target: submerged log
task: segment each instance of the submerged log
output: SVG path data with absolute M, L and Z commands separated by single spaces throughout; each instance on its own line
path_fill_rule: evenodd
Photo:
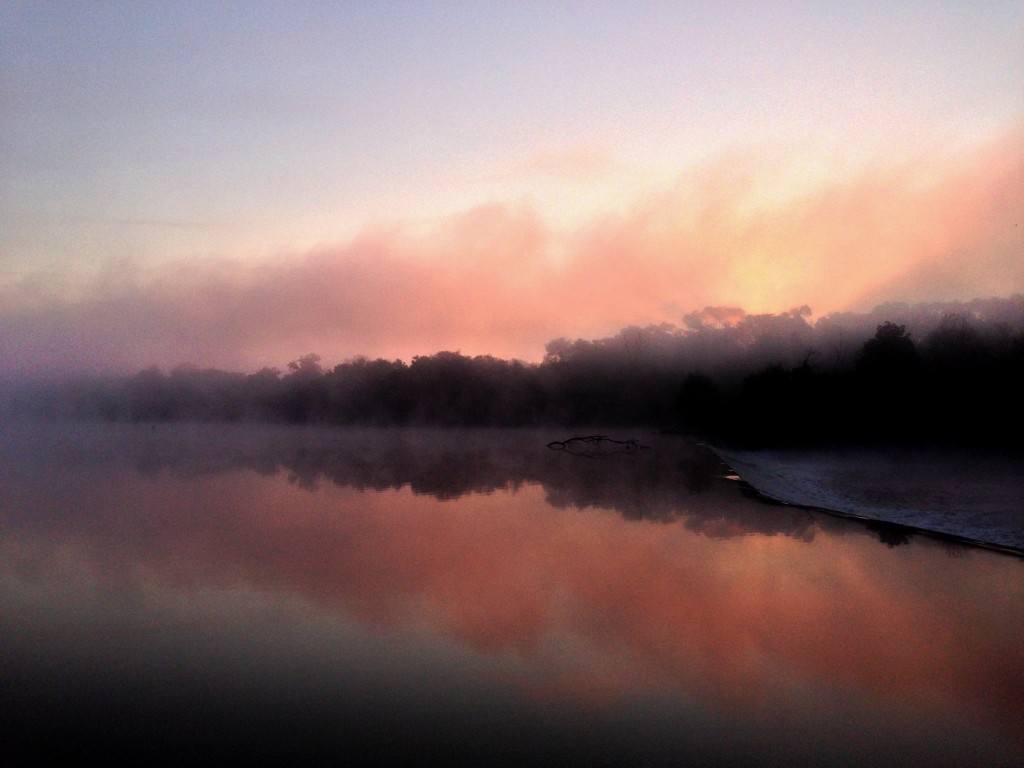
M 546 444 L 549 449 L 562 451 L 575 455 L 593 458 L 616 454 L 632 454 L 648 447 L 640 444 L 638 440 L 633 439 L 625 440 L 616 440 L 600 435 L 589 435 L 585 436 L 576 436 L 563 441 L 553 441 Z

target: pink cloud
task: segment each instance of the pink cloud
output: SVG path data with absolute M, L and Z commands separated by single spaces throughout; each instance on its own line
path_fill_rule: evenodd
M 685 175 L 670 189 L 642 197 L 623 213 L 608 214 L 568 232 L 556 231 L 530 204 L 488 204 L 468 210 L 423 233 L 402 226 L 367 232 L 352 241 L 256 265 L 224 259 L 109 272 L 76 295 L 36 275 L 1 290 L 0 298 L 0 356 L 7 371 L 130 370 L 153 364 L 172 366 L 181 362 L 248 369 L 283 364 L 304 352 L 317 351 L 329 364 L 358 354 L 406 358 L 443 349 L 537 360 L 552 337 L 607 335 L 626 325 L 682 321 L 682 313 L 710 305 L 740 306 L 755 312 L 773 312 L 808 303 L 817 314 L 869 306 L 886 299 L 929 300 L 1007 294 L 1024 289 L 1024 144 L 1018 131 L 964 156 L 932 153 L 915 160 L 874 165 L 855 175 L 772 201 L 758 201 L 755 190 L 772 184 L 765 165 L 748 156 L 723 158 Z

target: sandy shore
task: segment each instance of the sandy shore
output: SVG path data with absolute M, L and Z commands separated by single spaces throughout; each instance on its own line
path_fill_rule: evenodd
M 946 451 L 874 450 L 834 451 L 735 451 L 712 448 L 733 471 L 763 495 L 778 501 L 922 529 L 1024 553 L 1024 460 L 1002 456 L 984 456 Z

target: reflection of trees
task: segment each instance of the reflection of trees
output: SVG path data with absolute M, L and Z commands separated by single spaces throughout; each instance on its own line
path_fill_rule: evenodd
M 325 483 L 361 490 L 394 490 L 402 488 L 444 500 L 472 493 L 489 493 L 530 484 L 541 484 L 549 504 L 559 507 L 612 509 L 630 520 L 679 521 L 691 530 L 716 537 L 755 533 L 810 538 L 813 523 L 806 513 L 789 507 L 772 507 L 743 495 L 741 484 L 722 479 L 725 468 L 712 452 L 687 438 L 674 435 L 642 435 L 646 450 L 587 459 L 546 448 L 553 435 L 535 430 L 319 429 L 237 426 L 229 429 L 212 426 L 103 427 L 82 438 L 93 446 L 59 459 L 64 464 L 121 461 L 145 474 L 167 473 L 182 476 L 214 475 L 245 470 L 265 475 L 282 472 L 293 485 L 312 490 Z
M 44 466 L 78 467 L 89 473 L 102 464 L 114 472 L 127 465 L 142 474 L 198 477 L 249 471 L 265 476 L 282 474 L 289 483 L 312 492 L 326 484 L 362 491 L 407 490 L 446 501 L 468 494 L 515 490 L 524 485 L 540 485 L 548 503 L 557 508 L 593 508 L 613 511 L 632 521 L 675 522 L 695 532 L 717 538 L 748 534 L 783 535 L 808 541 L 833 518 L 803 508 L 768 500 L 745 482 L 725 479 L 728 469 L 713 452 L 683 435 L 638 434 L 646 450 L 588 458 L 548 449 L 552 434 L 535 430 L 328 429 L 318 428 L 195 425 L 150 427 L 96 425 L 71 429 L 59 428 L 59 438 L 40 430 L 37 450 L 20 451 L 16 459 Z M 866 527 L 862 521 L 842 520 L 834 533 L 869 530 L 891 546 L 901 543 L 898 532 Z
M 880 541 L 890 548 L 893 548 L 909 544 L 913 531 L 905 526 L 879 521 L 870 521 L 865 524 L 867 528 L 878 535 Z
M 875 691 L 883 707 L 901 699 L 935 701 L 935 693 L 1014 735 L 1020 719 L 1019 612 L 1002 570 L 959 569 L 937 590 L 935 561 L 911 559 L 878 579 L 880 546 L 807 548 L 793 561 L 791 547 L 679 546 L 670 526 L 626 524 L 610 515 L 545 513 L 531 518 L 528 532 L 514 517 L 514 500 L 484 507 L 496 514 L 476 515 L 475 506 L 420 503 L 404 492 L 384 514 L 345 497 L 337 506 L 276 492 L 250 505 L 247 473 L 216 483 L 186 484 L 188 495 L 173 492 L 178 484 L 125 479 L 124 461 L 145 454 L 150 472 L 221 474 L 252 467 L 293 473 L 304 482 L 482 489 L 495 482 L 539 482 L 570 504 L 640 501 L 650 510 L 664 504 L 685 526 L 711 537 L 755 532 L 805 536 L 817 529 L 808 512 L 751 503 L 735 492 L 739 483 L 714 480 L 721 468 L 706 452 L 677 438 L 644 436 L 644 454 L 586 461 L 548 451 L 540 433 L 258 430 L 159 430 L 109 429 L 73 462 L 49 454 L 59 488 L 107 486 L 103 506 L 64 509 L 51 523 L 69 545 L 57 548 L 51 563 L 63 565 L 80 544 L 99 577 L 148 587 L 126 594 L 160 603 L 148 584 L 184 586 L 181 600 L 206 612 L 201 586 L 227 592 L 220 608 L 234 625 L 246 584 L 270 598 L 259 602 L 254 641 L 274 654 L 314 646 L 278 646 L 274 627 L 292 615 L 276 613 L 277 594 L 291 595 L 320 608 L 393 632 L 398 628 L 449 634 L 463 645 L 498 656 L 503 674 L 510 669 L 503 654 L 521 654 L 544 682 L 576 682 L 588 697 L 607 674 L 613 686 L 637 680 L 645 693 L 651 684 L 676 686 L 688 696 L 719 696 L 728 712 L 750 700 L 761 715 L 784 669 L 799 686 L 820 678 L 826 691 Z M 133 602 L 125 614 L 121 593 L 110 592 L 129 629 L 123 633 L 129 661 L 138 658 L 139 632 L 159 638 L 156 649 L 204 647 L 203 623 L 164 621 L 141 624 Z M 194 667 L 203 676 L 195 700 L 217 688 L 207 682 L 235 671 L 220 652 Z M 287 727 L 309 697 L 269 710 Z M 432 476 L 449 471 L 453 461 L 471 468 L 446 487 Z M 134 502 L 140 489 L 169 488 L 150 504 Z M 324 685 L 318 676 L 314 691 L 337 697 L 346 685 Z M 837 530 L 851 523 L 819 517 Z M 250 713 L 231 697 L 231 712 Z M 991 586 L 992 600 L 973 599 Z M 36 453 L 54 450 L 50 439 Z M 4 498 L 18 497 L 9 484 Z M 429 686 L 423 702 L 435 700 Z

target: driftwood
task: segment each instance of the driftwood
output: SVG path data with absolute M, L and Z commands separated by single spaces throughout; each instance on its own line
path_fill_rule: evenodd
M 648 447 L 640 444 L 638 440 L 633 439 L 620 441 L 599 435 L 590 435 L 573 437 L 563 441 L 552 441 L 547 444 L 548 449 L 563 451 L 574 455 L 592 458 L 616 454 L 633 454 Z

